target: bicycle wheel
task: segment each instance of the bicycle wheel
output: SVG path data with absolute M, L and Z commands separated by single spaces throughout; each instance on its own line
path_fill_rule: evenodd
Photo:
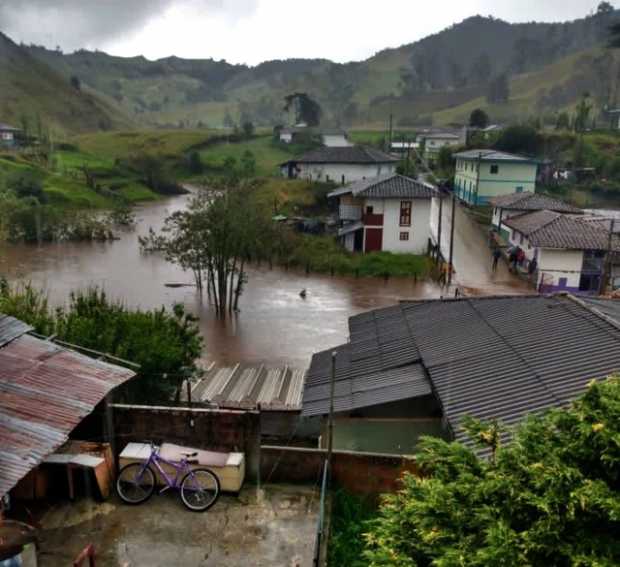
M 151 497 L 155 488 L 155 475 L 150 467 L 146 467 L 141 463 L 132 463 L 123 467 L 119 472 L 116 484 L 117 492 L 119 496 L 125 503 L 133 505 L 143 503 Z
M 185 475 L 181 483 L 180 496 L 185 506 L 192 511 L 205 511 L 215 504 L 219 496 L 220 490 L 220 485 L 219 480 L 215 474 L 207 469 L 200 468 L 192 470 Z

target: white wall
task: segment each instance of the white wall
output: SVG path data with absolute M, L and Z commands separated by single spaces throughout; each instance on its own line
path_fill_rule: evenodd
M 567 287 L 575 288 L 579 287 L 582 266 L 583 264 L 583 251 L 546 249 L 540 249 L 538 258 L 539 274 L 539 285 L 544 274 L 544 285 L 558 285 L 560 278 L 567 278 Z
M 280 133 L 280 141 L 287 143 L 291 143 L 292 141 L 292 134 L 290 133 Z
M 344 237 L 344 245 L 345 249 L 351 252 L 355 251 L 354 250 L 355 237 L 355 233 L 353 232 L 349 232 L 351 233 L 347 233 Z
M 344 174 L 344 183 L 346 183 L 385 174 L 394 173 L 396 168 L 396 164 L 298 164 L 299 172 L 298 178 L 301 178 L 322 181 L 331 181 L 340 184 L 343 182 L 342 178 Z
M 343 134 L 338 135 L 336 134 L 322 134 L 322 140 L 323 144 L 328 147 L 349 147 L 353 145 L 346 138 Z
M 4 132 L 0 132 L 0 139 L 4 140 L 5 141 L 12 141 L 14 140 L 14 136 L 13 132 L 9 131 L 2 131 Z
M 385 199 L 382 203 L 377 200 L 368 200 L 366 205 L 373 205 L 375 214 L 383 214 L 383 250 L 398 253 L 409 253 L 422 254 L 426 252 L 430 230 L 430 218 L 431 204 L 430 199 L 412 199 L 412 208 L 411 227 L 400 227 L 400 199 Z M 407 232 L 410 240 L 400 241 L 400 232 Z

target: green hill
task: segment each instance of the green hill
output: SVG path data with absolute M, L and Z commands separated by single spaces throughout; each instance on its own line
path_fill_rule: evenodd
M 488 107 L 494 120 L 510 120 L 557 111 L 572 106 L 585 90 L 590 91 L 599 109 L 607 103 L 614 103 L 618 61 L 603 47 L 609 25 L 620 17 L 618 11 L 604 11 L 572 22 L 511 24 L 491 17 L 475 16 L 414 43 L 382 51 L 365 61 L 341 64 L 322 59 L 297 59 L 268 61 L 253 67 L 206 59 L 184 59 L 173 57 L 152 61 L 140 56 L 127 58 L 83 50 L 68 54 L 35 46 L 26 48 L 32 57 L 54 69 L 68 81 L 73 77 L 102 96 L 96 99 L 107 108 L 119 107 L 136 122 L 146 126 L 188 127 L 205 126 L 217 128 L 247 119 L 265 127 L 289 122 L 282 109 L 284 95 L 297 91 L 306 92 L 320 103 L 324 111 L 323 124 L 382 128 L 391 112 L 399 126 L 463 121 L 470 109 L 479 106 Z M 487 105 L 486 98 L 490 83 L 501 74 L 507 74 L 512 93 L 508 101 L 500 105 Z
M 97 93 L 85 85 L 77 88 L 64 76 L 30 54 L 27 49 L 17 45 L 0 32 L 0 121 L 14 124 L 20 126 L 26 122 L 34 134 L 39 127 L 48 129 L 58 134 L 117 128 L 131 124 L 131 120 L 117 107 L 106 99 L 105 93 Z

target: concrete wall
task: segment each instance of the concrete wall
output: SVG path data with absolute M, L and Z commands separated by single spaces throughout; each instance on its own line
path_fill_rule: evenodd
M 367 178 L 372 178 L 380 175 L 394 173 L 396 168 L 396 164 L 298 164 L 299 172 L 298 177 L 312 180 L 325 181 L 329 180 L 339 184 L 343 184 L 343 175 L 344 177 L 344 183 L 347 183 Z
M 158 406 L 138 406 L 114 404 L 112 410 L 116 451 L 120 452 L 127 443 L 151 441 L 158 443 L 169 442 L 187 446 L 216 451 L 245 453 L 246 463 L 246 473 L 249 480 L 257 480 L 260 464 L 260 448 L 261 428 L 259 412 L 250 411 L 238 411 L 195 409 Z
M 415 459 L 401 456 L 341 451 L 333 451 L 332 478 L 334 484 L 356 494 L 375 495 L 387 492 L 393 492 L 399 488 L 399 479 L 404 471 L 418 474 L 419 470 Z M 320 449 L 269 446 L 262 446 L 261 451 L 261 482 L 294 482 L 315 484 L 319 480 L 327 452 Z

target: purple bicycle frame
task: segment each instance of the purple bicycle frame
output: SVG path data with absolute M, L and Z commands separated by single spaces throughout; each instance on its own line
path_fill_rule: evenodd
M 148 460 L 144 462 L 143 466 L 140 473 L 137 478 L 138 482 L 141 479 L 144 472 L 149 465 L 153 465 L 159 472 L 165 480 L 166 485 L 160 492 L 160 493 L 171 488 L 178 489 L 180 486 L 180 481 L 185 475 L 181 473 L 191 473 L 192 471 L 187 458 L 182 459 L 180 463 L 176 463 L 163 458 L 157 453 L 157 449 L 152 449 Z M 176 474 L 174 478 L 168 475 L 163 468 L 160 463 L 164 463 L 172 467 L 176 470 Z

